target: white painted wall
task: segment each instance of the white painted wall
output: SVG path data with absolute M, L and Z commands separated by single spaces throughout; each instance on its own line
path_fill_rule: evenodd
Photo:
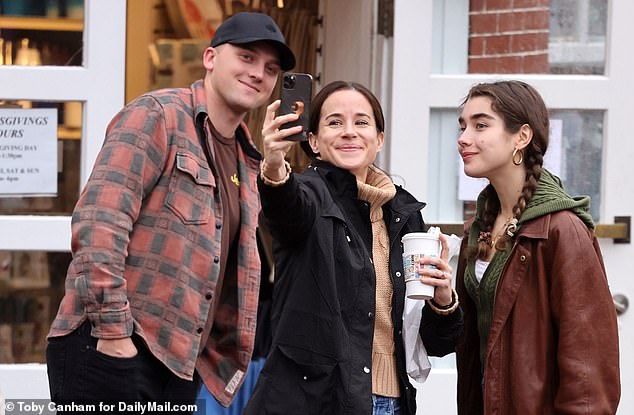
M 372 79 L 372 48 L 374 0 L 322 0 L 322 8 L 324 15 L 323 40 L 323 51 L 324 55 L 323 64 L 322 85 L 337 80 L 352 80 L 370 87 Z
M 46 366 L 42 364 L 0 364 L 0 399 L 50 399 Z

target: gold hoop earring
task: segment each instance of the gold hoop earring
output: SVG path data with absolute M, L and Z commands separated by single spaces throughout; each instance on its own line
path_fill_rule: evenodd
M 523 154 L 522 150 L 515 148 L 512 155 L 512 160 L 514 164 L 514 165 L 518 166 L 522 164 L 523 160 Z M 516 155 L 519 154 L 519 160 L 516 159 Z

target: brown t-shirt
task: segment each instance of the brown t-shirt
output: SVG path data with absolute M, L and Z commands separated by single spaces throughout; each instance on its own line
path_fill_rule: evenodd
M 226 335 L 225 327 L 231 327 L 232 323 L 228 320 L 235 319 L 237 307 L 237 254 L 240 224 L 240 182 L 238 177 L 237 142 L 235 137 L 223 137 L 209 121 L 209 128 L 213 158 L 215 179 L 220 195 L 223 210 L 222 214 L 220 272 L 210 311 L 214 316 L 212 327 L 208 324 L 209 333 L 204 333 L 201 339 L 203 346 L 208 340 L 218 344 L 230 342 L 235 343 L 235 340 Z M 228 305 L 219 311 L 218 304 Z M 201 352 L 205 349 L 201 346 Z M 231 347 L 230 343 L 225 346 Z
M 220 195 L 223 208 L 222 247 L 233 246 L 238 234 L 240 225 L 240 214 L 239 197 L 240 184 L 238 176 L 237 155 L 237 142 L 235 136 L 228 138 L 221 135 L 209 122 L 212 139 L 213 150 L 216 172 L 216 181 L 220 191 Z M 225 264 L 228 258 L 221 258 L 221 264 Z M 222 274 L 223 266 L 221 265 L 221 276 Z

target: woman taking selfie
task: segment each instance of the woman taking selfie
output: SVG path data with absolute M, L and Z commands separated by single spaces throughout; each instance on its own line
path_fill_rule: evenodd
M 292 173 L 284 158 L 293 144 L 285 138 L 300 131 L 302 127 L 282 128 L 283 124 L 298 119 L 295 114 L 274 117 L 280 101 L 269 106 L 263 129 L 264 155 L 259 183 L 264 214 L 273 236 L 276 271 L 272 316 L 273 345 L 244 414 L 415 414 L 415 391 L 407 378 L 401 329 L 405 292 L 401 239 L 405 233 L 425 231 L 420 209 L 425 206 L 400 187 L 394 185 L 388 176 L 372 164 L 384 143 L 384 119 L 379 102 L 369 90 L 357 83 L 337 81 L 327 85 L 316 95 L 311 105 L 309 141 L 301 145 L 314 159 L 303 174 Z M 463 319 L 451 283 L 451 269 L 447 262 L 447 242 L 443 239 L 443 252 L 440 258 L 426 258 L 422 263 L 436 265 L 436 269 L 420 268 L 421 281 L 436 286 L 434 298 L 424 307 L 420 335 L 429 355 L 440 356 L 453 352 Z
M 564 191 L 560 179 L 542 167 L 544 155 L 548 146 L 549 114 L 541 97 L 533 87 L 517 80 L 475 85 L 462 104 L 459 122 L 461 129 L 458 146 L 467 176 L 488 179 L 490 183 L 478 196 L 475 219 L 467 223 L 459 264 L 456 284 L 465 314 L 465 326 L 457 350 L 458 386 L 458 414 L 615 414 L 620 395 L 619 360 L 616 315 L 589 209 L 590 197 L 571 197 Z

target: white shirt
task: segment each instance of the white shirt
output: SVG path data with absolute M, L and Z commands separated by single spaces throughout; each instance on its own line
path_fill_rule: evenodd
M 490 263 L 490 262 L 477 259 L 476 258 L 475 265 L 475 275 L 478 282 L 479 283 L 480 283 L 485 272 Z

